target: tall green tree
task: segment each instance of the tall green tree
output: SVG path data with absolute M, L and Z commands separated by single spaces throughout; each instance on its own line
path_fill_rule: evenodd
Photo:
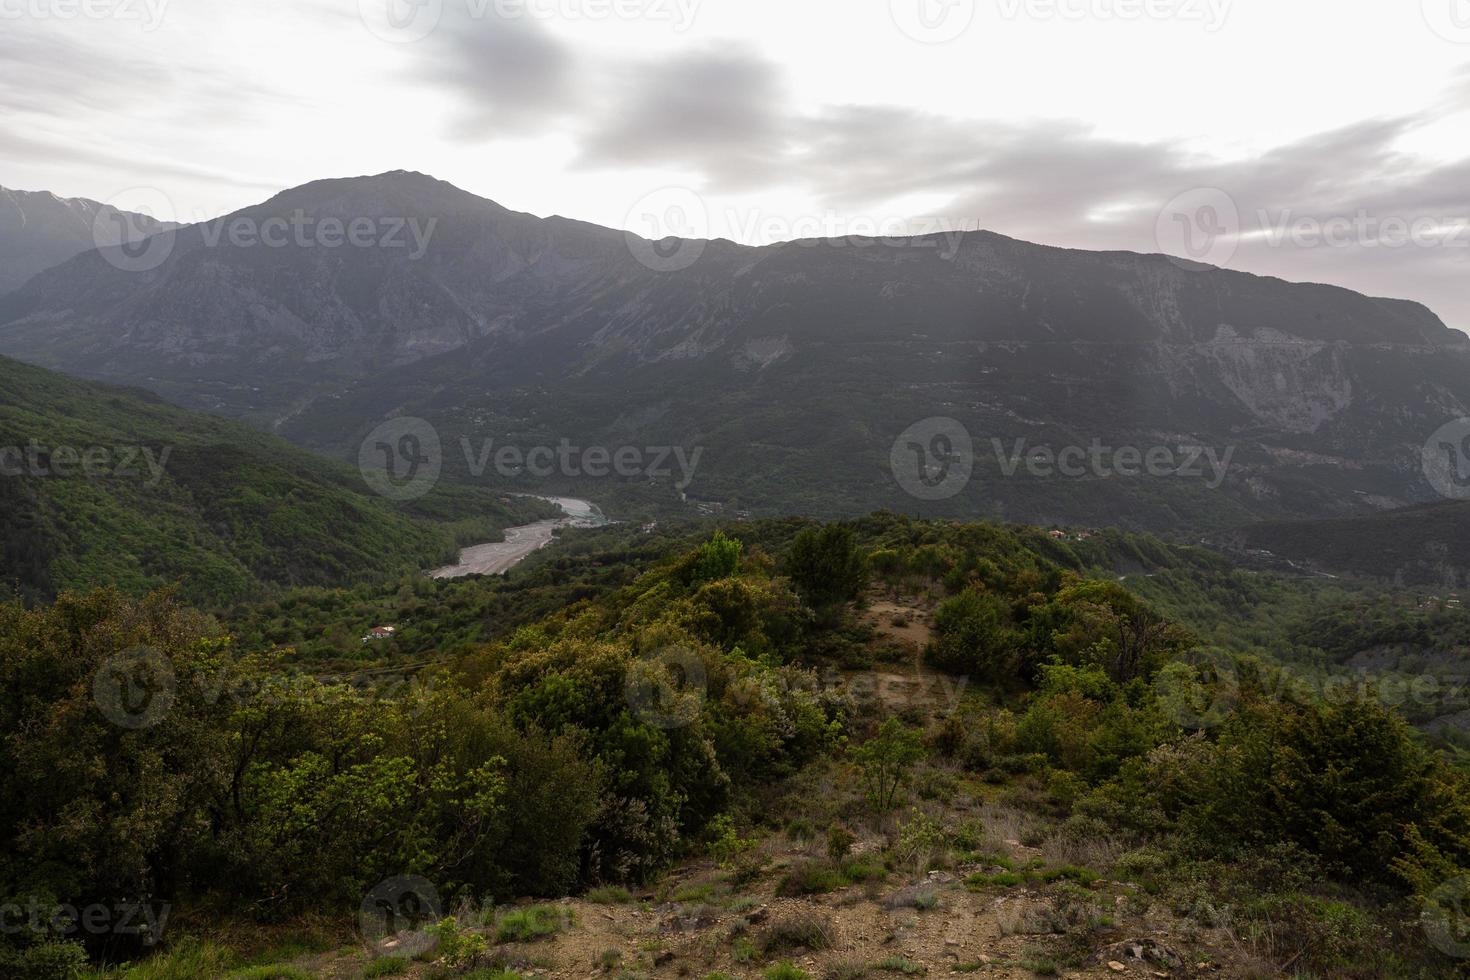
M 806 528 L 796 535 L 787 557 L 786 570 L 797 592 L 806 603 L 823 618 L 830 619 L 838 615 L 844 606 L 860 597 L 868 582 L 866 561 L 858 546 L 852 529 L 843 525 L 831 524 L 818 528 Z

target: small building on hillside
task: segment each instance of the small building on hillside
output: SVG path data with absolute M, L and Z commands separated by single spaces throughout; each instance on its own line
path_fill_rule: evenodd
M 362 643 L 367 644 L 376 641 L 393 639 L 396 632 L 395 627 L 391 626 L 379 626 L 372 628 L 362 639 Z

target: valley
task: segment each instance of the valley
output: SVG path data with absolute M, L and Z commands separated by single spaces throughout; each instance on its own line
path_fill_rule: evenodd
M 1470 143 L 1470 0 L 1315 5 L 1267 0 L 890 0 L 794 4 L 725 0 L 0 1 L 0 980 L 1435 980 L 1470 977 Z
M 608 522 L 594 503 L 573 498 L 542 498 L 559 507 L 565 516 L 559 519 L 540 521 L 533 524 L 507 528 L 503 531 L 504 541 L 473 545 L 462 549 L 456 564 L 439 568 L 428 573 L 432 579 L 447 579 L 475 575 L 503 575 L 534 552 L 550 544 L 556 531 L 565 527 L 595 527 Z

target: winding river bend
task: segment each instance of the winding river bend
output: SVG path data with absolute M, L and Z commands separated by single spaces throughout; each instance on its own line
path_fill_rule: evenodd
M 593 527 L 610 523 L 594 503 L 582 499 L 565 497 L 541 497 L 558 505 L 565 517 L 505 529 L 505 540 L 469 546 L 461 550 L 458 563 L 430 571 L 430 578 L 449 579 L 473 575 L 493 575 L 504 574 L 531 554 L 550 543 L 557 529 L 566 526 Z

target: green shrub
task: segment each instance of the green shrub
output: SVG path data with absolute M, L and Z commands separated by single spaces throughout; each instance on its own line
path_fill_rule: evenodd
M 786 917 L 774 922 L 762 936 L 761 951 L 766 956 L 785 951 L 802 949 L 812 951 L 822 951 L 832 947 L 834 940 L 831 924 L 826 920 L 813 915 L 803 914 Z
M 557 907 L 546 905 L 538 905 L 506 912 L 500 916 L 496 924 L 495 943 L 527 943 L 546 938 L 562 930 L 565 924 L 566 913 Z
M 428 928 L 427 932 L 438 940 L 437 952 L 446 965 L 453 969 L 462 969 L 473 965 L 488 949 L 488 942 L 485 936 L 479 933 L 465 931 L 460 928 L 455 917 L 449 917 Z
M 826 893 L 842 887 L 848 883 L 843 871 L 829 862 L 810 860 L 796 865 L 784 876 L 777 888 L 777 895 L 792 897 Z
M 0 975 L 17 980 L 79 980 L 87 973 L 88 963 L 86 952 L 80 944 L 72 942 L 48 941 L 17 951 L 0 946 Z
M 409 971 L 409 961 L 403 957 L 393 956 L 383 956 L 374 960 L 365 967 L 363 974 L 364 979 L 399 975 Z
M 738 569 L 742 547 L 741 542 L 727 537 L 722 531 L 716 531 L 712 539 L 701 546 L 693 566 L 691 578 L 694 583 L 705 582 L 725 578 L 734 574 Z
M 588 901 L 597 904 L 611 905 L 618 904 L 627 904 L 631 902 L 633 897 L 627 888 L 619 886 L 600 886 L 587 892 L 584 898 Z
M 719 814 L 710 824 L 708 829 L 712 839 L 709 845 L 709 854 L 721 868 L 730 868 L 740 855 L 754 848 L 759 842 L 754 838 L 741 838 L 737 832 L 733 818 L 728 814 Z
M 828 829 L 826 843 L 827 856 L 834 862 L 843 860 L 849 854 L 857 839 L 851 830 L 840 824 L 833 823 Z
M 1020 663 L 1014 651 L 1018 649 L 1009 627 L 1010 607 L 1000 596 L 970 589 L 946 600 L 937 609 L 934 619 L 934 637 L 926 653 L 927 660 L 939 670 L 991 682 L 1019 679 Z
M 914 764 L 924 756 L 923 738 L 916 732 L 906 729 L 897 718 L 887 718 L 873 738 L 852 750 L 852 755 L 862 771 L 869 804 L 878 812 L 886 812 L 892 809 L 898 801 L 899 791 L 907 780 Z

